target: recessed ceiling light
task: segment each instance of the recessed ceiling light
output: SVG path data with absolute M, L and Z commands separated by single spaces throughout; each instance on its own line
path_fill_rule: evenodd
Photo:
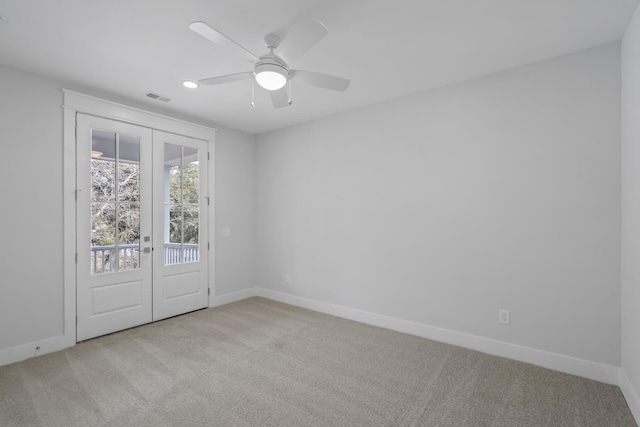
M 192 89 L 199 87 L 199 84 L 196 82 L 187 80 L 183 80 L 185 81 L 182 81 L 182 85 L 187 88 Z

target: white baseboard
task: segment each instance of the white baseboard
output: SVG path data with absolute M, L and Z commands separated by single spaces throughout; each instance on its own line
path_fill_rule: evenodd
M 75 345 L 73 338 L 63 336 L 59 336 L 10 348 L 4 350 L 0 350 L 0 366 L 18 362 L 30 358 L 58 351 Z
M 614 385 L 619 385 L 619 368 L 617 367 L 526 347 L 432 326 L 355 309 L 274 291 L 262 288 L 255 288 L 255 295 L 281 302 L 356 321 L 434 340 L 490 354 L 524 362 Z
M 521 361 L 551 369 L 615 385 L 619 385 L 636 419 L 640 419 L 640 399 L 625 374 L 617 367 L 584 360 L 572 357 L 508 343 L 382 315 L 261 288 L 251 288 L 211 298 L 210 308 L 238 301 L 255 296 L 259 296 L 281 302 L 356 321 L 475 350 L 485 353 Z M 0 351 L 0 366 L 20 361 L 29 358 L 61 350 L 75 345 L 74 340 L 64 336 L 60 336 L 7 349 Z
M 0 366 L 6 365 L 42 355 L 62 350 L 76 345 L 74 337 L 58 336 L 2 350 L 0 350 Z M 255 288 L 248 289 L 216 297 L 211 297 L 209 307 L 214 307 L 242 300 L 250 297 L 255 296 Z
M 620 373 L 619 386 L 635 419 L 638 424 L 640 424 L 640 398 L 637 392 L 633 387 L 624 369 L 620 369 Z
M 243 290 L 223 295 L 210 298 L 210 302 L 209 307 L 215 307 L 227 304 L 245 299 L 252 297 L 256 295 L 256 288 L 251 288 Z

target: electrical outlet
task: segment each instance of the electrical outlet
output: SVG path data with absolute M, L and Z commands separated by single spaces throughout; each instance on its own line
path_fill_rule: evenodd
M 285 274 L 285 282 L 289 284 L 292 283 L 292 279 L 290 274 Z
M 222 233 L 223 237 L 227 238 L 231 237 L 231 228 L 229 227 L 225 227 L 222 229 Z
M 509 325 L 510 323 L 510 312 L 509 310 L 499 309 L 498 317 L 498 321 L 499 323 Z

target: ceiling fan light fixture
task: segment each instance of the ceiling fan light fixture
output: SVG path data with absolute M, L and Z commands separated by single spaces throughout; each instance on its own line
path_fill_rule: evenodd
M 257 83 L 266 90 L 274 91 L 283 88 L 288 80 L 288 73 L 287 69 L 279 65 L 271 63 L 262 63 L 256 65 L 254 70 Z

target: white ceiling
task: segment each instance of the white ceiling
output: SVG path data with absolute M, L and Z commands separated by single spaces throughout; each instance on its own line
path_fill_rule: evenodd
M 239 0 L 1 0 L 0 5 L 0 50 L 0 63 L 107 93 L 206 124 L 225 126 L 257 134 L 459 81 L 619 40 L 640 0 Z M 262 38 L 269 32 L 286 37 L 286 29 L 307 17 L 317 18 L 326 25 L 330 33 L 299 60 L 290 65 L 294 68 L 327 73 L 351 79 L 351 87 L 344 93 L 293 84 L 293 106 L 275 110 L 264 89 L 256 89 L 256 108 L 251 107 L 251 80 L 189 90 L 180 86 L 183 79 L 196 80 L 214 76 L 251 70 L 251 65 L 189 30 L 190 22 L 202 20 L 256 54 L 266 53 Z M 149 90 L 175 99 L 163 105 L 144 96 Z

